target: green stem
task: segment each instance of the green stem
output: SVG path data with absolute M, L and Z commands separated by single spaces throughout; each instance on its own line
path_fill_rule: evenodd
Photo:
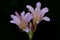
M 33 34 L 32 32 L 29 32 L 29 40 L 32 40 Z
M 31 40 L 31 39 L 32 38 L 28 39 Z
M 28 39 L 31 40 L 33 38 Z
M 30 40 L 32 40 L 33 34 L 32 29 L 31 31 L 32 23 L 30 21 L 30 32 L 28 33 L 29 39 Z

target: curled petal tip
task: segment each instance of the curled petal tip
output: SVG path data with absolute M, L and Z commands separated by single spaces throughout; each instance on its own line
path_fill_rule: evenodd
M 26 5 L 26 8 L 33 13 L 34 13 L 34 8 L 32 6 L 28 5 Z
M 10 16 L 13 20 L 14 15 L 10 15 Z
M 20 16 L 17 11 L 15 11 L 15 15 L 18 17 L 20 17 Z
M 45 14 L 46 13 L 50 10 L 46 7 L 41 10 L 41 15 L 44 16 Z
M 12 23 L 17 24 L 16 21 L 12 20 L 9 22 Z
M 26 5 L 27 8 L 31 7 L 29 6 L 31 5 Z
M 20 12 L 23 13 L 25 13 L 25 11 Z
M 50 10 L 46 7 L 42 9 L 42 12 L 46 13 L 47 12 Z
M 17 11 L 14 12 L 17 13 Z
M 12 19 L 10 22 L 11 23 L 15 23 Z
M 32 9 L 33 11 L 33 7 L 29 5 L 26 5 L 26 8 L 30 9 L 28 10 Z
M 21 17 L 24 17 L 25 13 L 25 11 L 21 12 Z
M 48 21 L 50 21 L 50 18 L 45 16 L 43 19 L 43 20 Z
M 46 6 L 45 9 L 47 13 L 49 10 Z
M 33 8 L 29 5 L 26 5 L 26 8 L 31 9 Z
M 36 4 L 37 7 L 40 7 L 41 5 L 40 1 L 39 3 L 38 1 Z

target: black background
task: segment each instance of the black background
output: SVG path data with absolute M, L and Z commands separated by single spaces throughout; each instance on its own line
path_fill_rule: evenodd
M 46 16 L 50 17 L 51 21 L 50 22 L 42 21 L 38 24 L 37 29 L 33 36 L 32 40 L 59 40 L 60 36 L 60 24 L 59 26 L 60 20 L 59 22 L 60 18 L 59 15 L 60 17 L 59 13 L 60 14 L 59 10 L 60 12 L 60 5 L 58 0 L 54 1 L 56 0 L 7 0 L 9 1 L 5 0 L 1 0 L 3 1 L 0 1 L 0 40 L 28 40 L 29 39 L 26 33 L 21 31 L 18 27 L 17 25 L 13 24 L 12 24 L 8 21 L 12 20 L 10 17 L 11 14 L 14 14 L 15 11 L 19 12 L 17 13 L 22 13 L 20 12 L 24 11 L 28 12 L 28 10 L 25 6 L 29 4 L 30 5 L 34 7 L 35 9 L 35 5 L 37 2 L 41 2 L 42 6 L 41 8 L 48 7 L 49 8 L 49 12 L 45 14 Z

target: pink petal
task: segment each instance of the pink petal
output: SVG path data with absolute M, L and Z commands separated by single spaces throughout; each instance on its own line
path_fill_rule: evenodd
M 36 3 L 35 13 L 36 13 L 41 16 L 41 3 L 39 2 Z M 38 23 L 38 22 L 37 21 L 37 23 Z
M 41 7 L 41 3 L 39 2 L 37 2 L 36 5 L 36 7 Z
M 36 14 L 36 13 L 40 15 L 41 15 L 41 11 L 40 7 L 37 7 L 36 5 L 35 12 L 34 14 Z
M 28 5 L 25 7 L 29 9 L 28 10 L 32 12 L 33 14 L 34 12 L 34 8 L 32 6 Z
M 20 18 L 20 15 L 16 12 L 18 11 L 15 11 L 15 15 Z
M 21 12 L 21 14 L 22 19 L 25 15 L 25 11 Z
M 44 19 L 42 20 L 49 21 L 50 21 L 50 18 L 46 16 L 42 18 Z
M 30 20 L 34 17 L 32 17 L 32 13 L 31 15 L 28 11 L 28 14 L 27 12 L 24 18 L 25 19 L 27 23 L 31 21 Z
M 48 13 L 49 9 L 46 7 L 41 10 L 41 15 L 44 16 L 47 11 Z
M 20 23 L 20 19 L 16 16 L 15 15 L 11 15 L 11 18 L 17 22 L 18 23 Z
M 35 12 L 40 14 L 40 7 L 36 7 L 35 10 Z
M 17 23 L 17 22 L 13 20 L 11 20 L 10 23 L 18 24 Z

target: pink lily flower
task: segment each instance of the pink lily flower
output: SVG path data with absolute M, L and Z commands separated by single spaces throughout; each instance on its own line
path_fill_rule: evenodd
M 31 13 L 33 16 L 32 23 L 33 21 L 32 26 L 32 31 L 35 32 L 37 25 L 37 24 L 43 20 L 48 21 L 50 21 L 50 18 L 46 16 L 44 16 L 45 14 L 46 13 L 50 10 L 46 7 L 42 9 L 41 8 L 41 3 L 39 2 L 36 3 L 36 8 L 35 9 L 30 5 L 26 5 L 26 9 L 27 7 L 28 9 Z
M 50 21 L 50 18 L 46 16 L 44 16 L 45 14 L 46 13 L 50 10 L 46 7 L 42 9 L 41 8 L 41 3 L 39 2 L 36 3 L 36 8 L 34 9 L 31 5 L 27 5 L 26 8 L 28 8 L 28 10 L 32 13 L 33 17 L 33 24 L 37 23 L 35 24 L 37 24 L 41 21 L 43 20 L 48 21 Z
M 11 15 L 11 18 L 14 19 L 10 21 L 10 23 L 14 23 L 14 24 L 18 25 L 19 28 L 28 33 L 29 31 L 29 30 L 28 26 L 27 26 L 30 21 L 33 17 L 32 16 L 28 11 L 28 14 L 27 12 L 25 16 L 25 12 L 24 10 L 21 14 L 20 16 L 16 11 L 15 14 L 17 15 Z

